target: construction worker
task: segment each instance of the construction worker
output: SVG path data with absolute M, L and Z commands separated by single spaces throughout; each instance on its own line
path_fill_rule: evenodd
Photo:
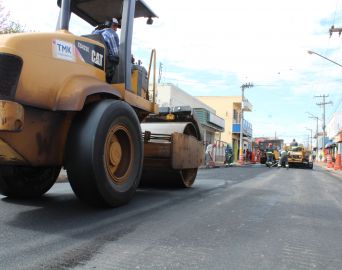
M 212 143 L 208 144 L 206 148 L 205 155 L 206 166 L 209 167 L 211 162 L 213 162 L 213 148 L 216 147 L 216 144 L 210 144 Z
M 298 146 L 298 144 L 294 138 L 293 140 L 290 144 L 290 146 Z
M 231 163 L 232 165 L 232 161 L 233 153 L 232 149 L 228 143 L 225 149 L 225 159 L 224 163 L 226 167 L 230 166 Z
M 266 154 L 267 158 L 266 163 L 267 166 L 271 166 L 273 164 L 274 160 L 274 151 L 272 143 L 269 143 L 267 148 L 266 150 Z
M 104 39 L 106 46 L 108 49 L 108 63 L 106 66 L 106 80 L 108 83 L 112 83 L 114 78 L 116 67 L 119 63 L 119 38 L 117 33 L 117 29 L 119 25 L 118 20 L 115 18 L 112 19 L 107 21 L 102 25 L 97 27 L 92 33 L 93 34 L 101 34 Z
M 284 164 L 285 167 L 288 168 L 289 168 L 288 159 L 288 153 L 285 148 L 285 146 L 280 152 L 280 159 L 278 165 L 278 167 L 280 167 Z

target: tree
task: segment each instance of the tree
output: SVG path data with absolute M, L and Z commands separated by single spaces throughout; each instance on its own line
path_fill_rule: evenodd
M 25 32 L 25 30 L 23 26 L 16 22 L 10 21 L 9 21 L 5 27 L 4 28 L 0 28 L 0 34 L 17 33 Z
M 9 14 L 9 12 L 6 13 L 4 8 L 2 4 L 2 1 L 0 1 L 0 30 L 1 32 L 3 28 L 4 29 L 6 24 L 8 20 Z
M 15 33 L 23 32 L 25 31 L 24 27 L 17 22 L 12 21 L 9 19 L 10 13 L 9 11 L 6 11 L 4 6 L 3 5 L 1 0 L 0 1 L 0 34 Z

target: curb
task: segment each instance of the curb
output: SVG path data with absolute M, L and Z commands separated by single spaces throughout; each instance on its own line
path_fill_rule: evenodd
M 208 166 L 210 167 L 203 165 L 198 168 L 201 169 L 210 169 L 221 168 L 238 167 L 251 167 L 255 165 L 261 165 L 263 164 L 257 163 L 246 163 L 242 165 L 241 165 L 238 163 L 233 163 L 229 166 L 226 167 L 225 164 L 219 163 L 214 166 Z
M 327 168 L 325 163 L 314 163 L 314 166 L 317 166 L 334 175 L 342 179 L 342 170 L 336 170 L 332 168 Z

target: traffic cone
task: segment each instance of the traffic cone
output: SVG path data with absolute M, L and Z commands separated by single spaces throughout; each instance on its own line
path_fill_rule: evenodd
M 239 163 L 240 165 L 244 165 L 244 156 L 242 152 L 239 156 Z
M 336 157 L 334 168 L 336 170 L 342 170 L 341 158 L 341 154 L 337 154 Z
M 333 168 L 334 167 L 332 162 L 332 158 L 330 154 L 328 154 L 327 157 L 327 168 Z
M 256 162 L 259 163 L 260 163 L 260 155 L 261 155 L 260 151 L 257 151 L 256 158 Z
M 256 163 L 256 159 L 255 152 L 253 149 L 251 156 L 251 163 L 254 164 Z

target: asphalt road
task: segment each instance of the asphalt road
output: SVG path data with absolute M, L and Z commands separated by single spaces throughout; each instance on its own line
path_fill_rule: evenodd
M 57 183 L 44 198 L 34 201 L 24 201 L 12 200 L 0 196 L 0 269 L 258 269 L 342 269 L 342 179 L 318 168 L 313 170 L 297 169 L 269 169 L 262 167 L 232 168 L 200 170 L 194 187 L 186 190 L 153 189 L 149 188 L 139 189 L 131 204 L 115 209 L 94 209 L 81 204 L 74 196 L 68 183 Z

